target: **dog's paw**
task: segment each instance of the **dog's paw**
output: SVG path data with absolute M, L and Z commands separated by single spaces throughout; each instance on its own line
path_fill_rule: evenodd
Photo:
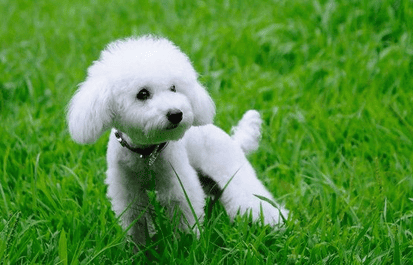
M 227 209 L 228 214 L 232 217 L 238 213 L 238 214 L 242 215 L 247 214 L 251 214 L 254 221 L 262 221 L 266 225 L 274 226 L 277 225 L 281 225 L 285 222 L 283 221 L 288 219 L 289 211 L 271 200 L 269 200 L 272 204 L 269 203 L 265 197 L 265 201 L 259 196 L 254 196 L 254 198 L 244 199 L 245 200 L 242 204 L 239 198 L 237 202 L 238 204 L 238 211 L 235 211 L 235 208 L 231 208 Z
M 261 127 L 262 121 L 259 113 L 255 110 L 249 110 L 244 114 L 242 118 L 239 122 L 237 126 L 232 128 L 232 139 L 239 144 L 246 155 L 257 150 L 261 136 Z
M 273 226 L 279 224 L 283 224 L 285 219 L 286 221 L 287 219 L 289 214 L 288 210 L 280 206 L 275 207 L 269 204 L 262 204 L 262 215 L 264 219 L 264 224 L 267 224 Z M 261 215 L 261 209 L 259 212 L 260 217 L 255 217 L 260 219 Z

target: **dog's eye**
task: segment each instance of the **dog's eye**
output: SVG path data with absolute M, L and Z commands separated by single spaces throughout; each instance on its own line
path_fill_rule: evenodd
M 176 92 L 175 84 L 174 86 L 173 84 L 170 88 L 170 89 L 172 92 Z
M 136 97 L 138 97 L 136 98 L 143 101 L 146 100 L 150 97 L 150 93 L 147 89 L 143 88 L 144 89 L 141 89 L 138 93 Z

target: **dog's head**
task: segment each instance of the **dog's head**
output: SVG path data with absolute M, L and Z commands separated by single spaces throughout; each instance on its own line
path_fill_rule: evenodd
M 166 39 L 149 36 L 138 38 L 132 38 L 113 42 L 102 52 L 100 58 L 89 67 L 87 79 L 82 83 L 70 102 L 67 116 L 70 133 L 74 140 L 80 143 L 93 143 L 107 130 L 114 127 L 127 134 L 135 144 L 154 144 L 181 138 L 189 127 L 212 123 L 215 112 L 215 107 L 213 101 L 197 79 L 197 75 L 187 56 L 181 52 L 179 48 Z

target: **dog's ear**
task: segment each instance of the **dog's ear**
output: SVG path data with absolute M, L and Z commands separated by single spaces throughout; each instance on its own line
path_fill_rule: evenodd
M 189 96 L 192 106 L 194 115 L 194 119 L 193 126 L 199 126 L 213 123 L 213 121 L 215 114 L 215 105 L 212 99 L 208 93 L 202 85 L 196 82 L 195 86 L 192 90 Z
M 95 142 L 103 133 L 111 127 L 112 121 L 112 115 L 110 111 L 110 105 L 109 101 L 110 97 L 106 81 L 96 78 L 89 77 L 86 81 L 80 84 L 79 88 L 71 100 L 68 109 L 67 117 L 69 130 L 72 137 L 76 142 L 84 144 Z

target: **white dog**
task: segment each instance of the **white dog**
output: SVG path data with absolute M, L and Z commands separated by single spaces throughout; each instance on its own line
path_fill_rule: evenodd
M 198 81 L 198 77 L 187 56 L 177 47 L 167 39 L 150 36 L 114 41 L 102 52 L 100 58 L 89 67 L 86 81 L 82 83 L 70 103 L 68 113 L 68 122 L 70 133 L 74 140 L 80 143 L 93 143 L 107 130 L 112 128 L 107 153 L 108 168 L 107 173 L 108 196 L 111 200 L 114 212 L 121 217 L 123 228 L 131 227 L 129 232 L 137 243 L 145 243 L 145 225 L 150 216 L 141 214 L 150 204 L 146 191 L 153 188 L 157 194 L 157 200 L 173 213 L 176 206 L 182 211 L 184 224 L 192 227 L 196 222 L 191 205 L 198 219 L 202 221 L 205 203 L 205 193 L 201 182 L 214 182 L 220 191 L 220 200 L 230 217 L 250 211 L 254 219 L 258 220 L 262 215 L 266 224 L 274 225 L 283 222 L 282 217 L 288 218 L 288 211 L 280 206 L 277 208 L 255 196 L 262 196 L 272 201 L 274 199 L 257 178 L 253 169 L 244 155 L 257 149 L 260 136 L 261 120 L 258 111 L 248 110 L 230 136 L 212 124 L 215 113 L 215 105 L 206 91 Z

